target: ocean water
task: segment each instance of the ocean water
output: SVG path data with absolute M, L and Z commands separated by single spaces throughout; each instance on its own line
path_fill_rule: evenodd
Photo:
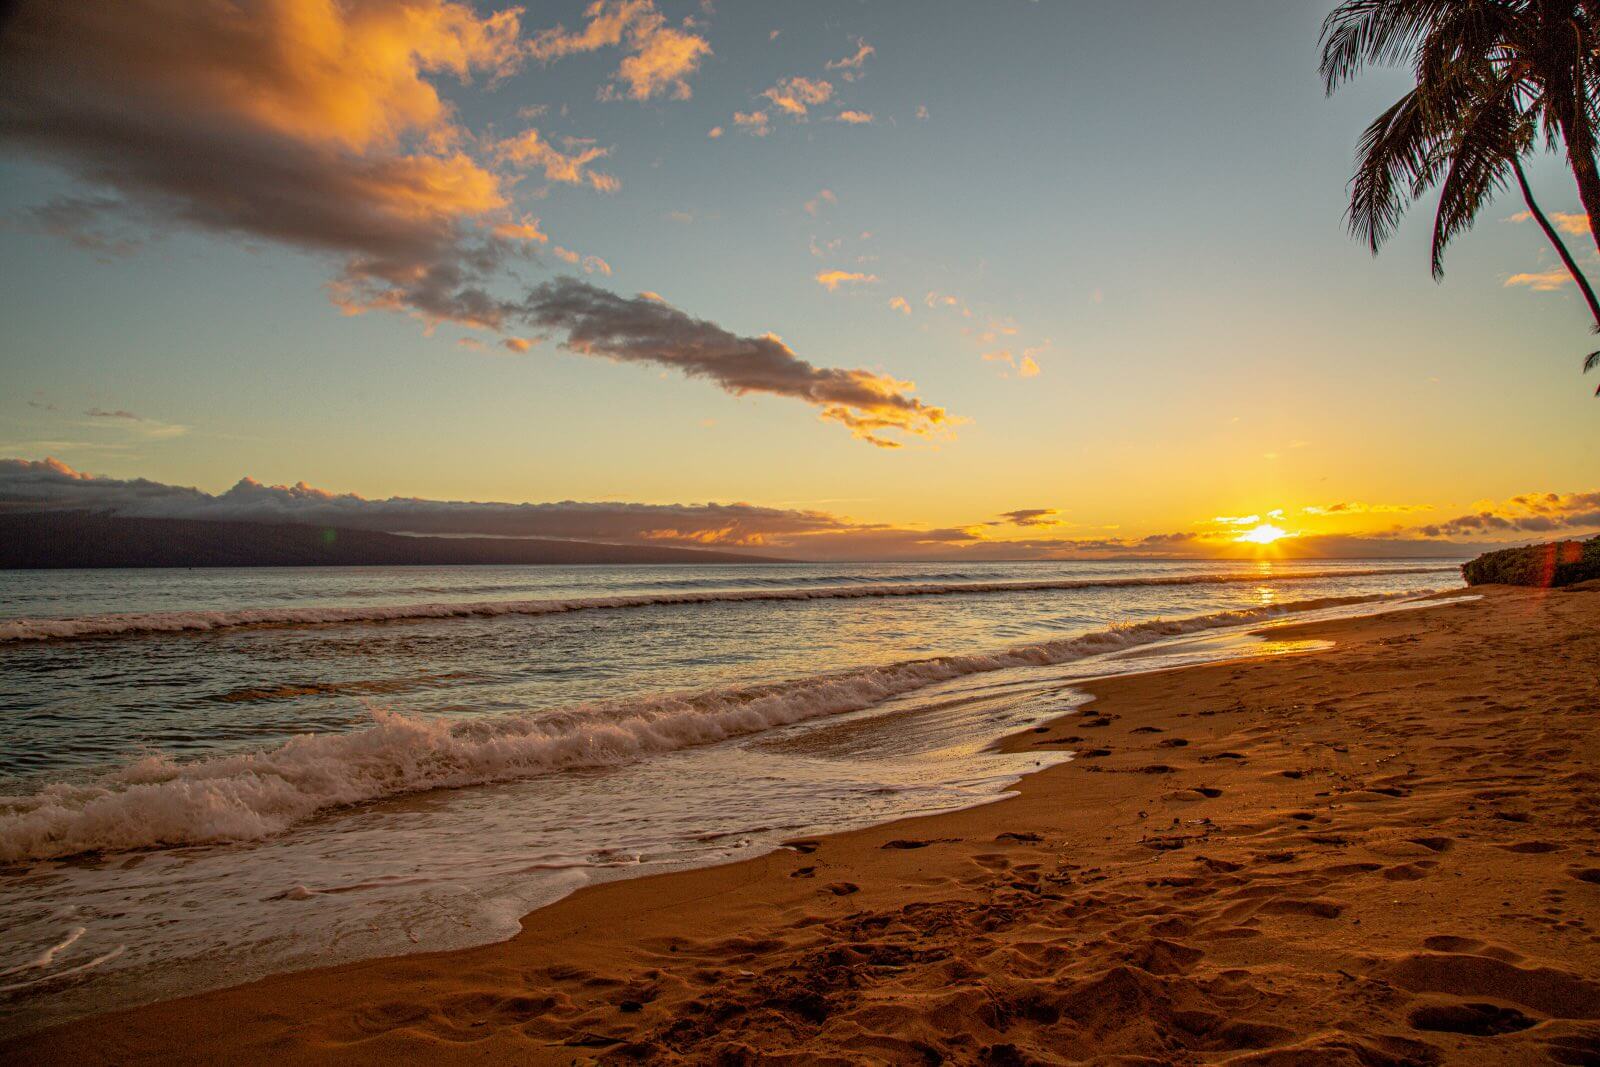
M 996 738 L 1069 711 L 1084 700 L 1074 680 L 1231 654 L 1298 651 L 1306 642 L 1248 640 L 1245 631 L 1275 622 L 1392 609 L 1423 592 L 1461 586 L 1455 562 L 1329 561 L 284 569 L 0 573 L 0 930 L 0 1029 L 9 1031 L 281 971 L 376 955 L 483 943 L 515 934 L 519 916 L 591 882 L 738 859 L 798 837 L 996 800 L 1022 774 L 1070 757 L 1060 752 L 1003 756 L 988 750 Z

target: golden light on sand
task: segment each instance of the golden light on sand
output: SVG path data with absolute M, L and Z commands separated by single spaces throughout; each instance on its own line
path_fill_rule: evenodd
M 1271 524 L 1261 524 L 1238 536 L 1235 541 L 1265 545 L 1271 544 L 1285 537 L 1290 536 L 1286 530 Z

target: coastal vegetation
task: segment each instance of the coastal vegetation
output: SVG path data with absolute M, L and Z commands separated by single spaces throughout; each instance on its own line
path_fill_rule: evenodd
M 1600 536 L 1584 541 L 1572 540 L 1512 548 L 1486 553 L 1463 565 L 1462 572 L 1468 585 L 1499 584 L 1546 587 L 1563 586 L 1600 579 Z

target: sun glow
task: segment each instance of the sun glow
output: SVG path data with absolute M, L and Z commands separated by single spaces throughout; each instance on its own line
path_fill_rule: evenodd
M 1285 537 L 1290 536 L 1286 530 L 1271 524 L 1261 524 L 1246 532 L 1239 535 L 1235 541 L 1263 545 L 1271 544 Z

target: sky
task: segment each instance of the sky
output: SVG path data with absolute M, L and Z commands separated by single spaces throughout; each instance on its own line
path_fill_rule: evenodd
M 0 503 L 102 501 L 169 514 L 302 515 L 388 528 L 719 545 L 808 557 L 987 558 L 1116 554 L 1425 554 L 1600 529 L 1600 401 L 1579 369 L 1591 343 L 1583 305 L 1515 196 L 1502 196 L 1450 252 L 1443 285 L 1427 269 L 1432 204 L 1423 200 L 1377 259 L 1345 232 L 1342 207 L 1361 128 L 1407 87 L 1404 72 L 1373 72 L 1328 99 L 1316 72 L 1318 27 L 1332 0 L 741 3 L 628 0 L 512 6 L 420 0 L 134 0 L 111 6 L 24 1 L 0 28 L 0 376 Z M 1531 165 L 1535 190 L 1589 269 L 1597 258 L 1562 161 L 1549 155 Z

